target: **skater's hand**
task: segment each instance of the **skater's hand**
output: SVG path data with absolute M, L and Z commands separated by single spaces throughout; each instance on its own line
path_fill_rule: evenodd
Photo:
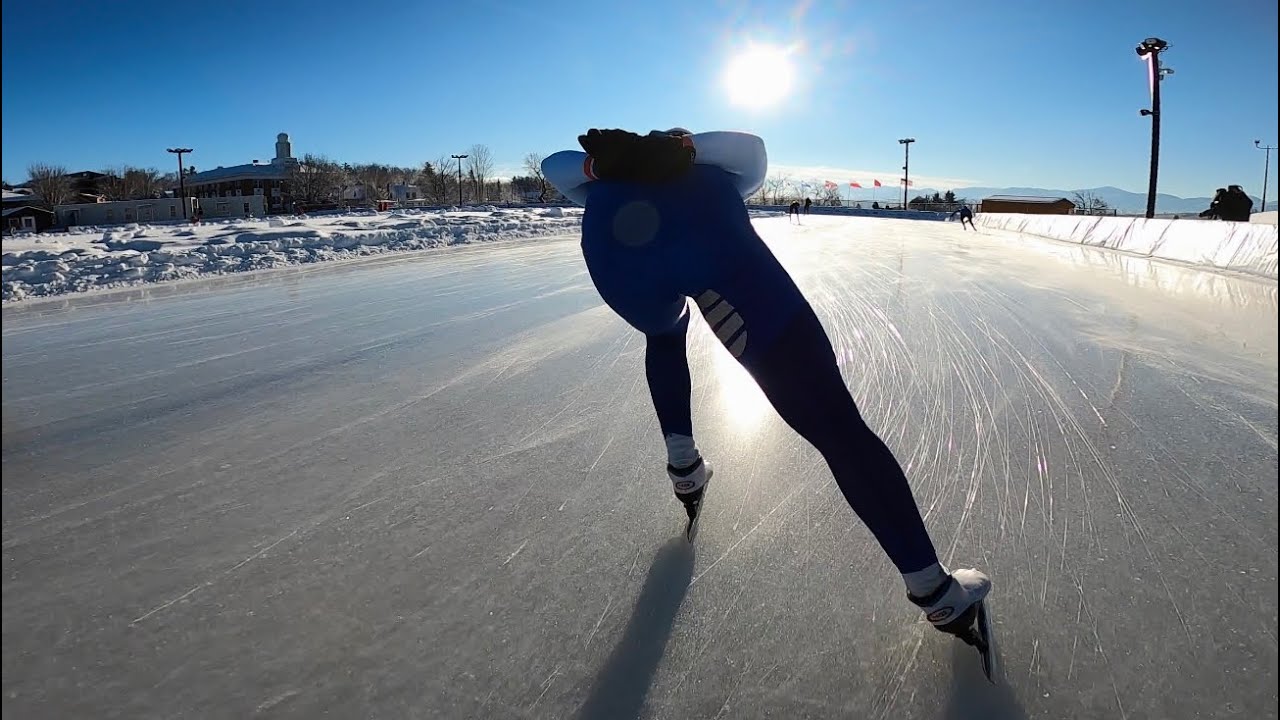
M 611 129 L 602 130 L 593 128 L 578 138 L 580 144 L 593 160 L 592 170 L 596 178 L 603 180 L 615 180 L 627 182 L 660 183 L 672 181 L 683 175 L 693 163 L 695 152 L 688 138 L 658 133 L 642 136 L 625 130 Z

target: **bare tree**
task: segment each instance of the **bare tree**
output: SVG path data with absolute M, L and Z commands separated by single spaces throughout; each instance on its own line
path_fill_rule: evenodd
M 1111 209 L 1109 203 L 1091 191 L 1078 191 L 1074 193 L 1074 200 L 1078 213 L 1087 215 L 1102 214 Z
M 356 181 L 365 188 L 364 198 L 368 200 L 385 200 L 390 198 L 390 185 L 393 181 L 394 169 L 388 166 L 376 163 L 354 166 L 353 173 Z
M 838 185 L 832 185 L 830 186 L 824 185 L 817 201 L 819 205 L 833 206 L 833 207 L 842 205 L 842 198 L 840 194 L 840 189 Z
M 72 198 L 73 189 L 64 167 L 42 163 L 34 163 L 28 166 L 29 185 L 34 195 L 38 196 L 42 205 L 49 208 L 66 203 Z
M 764 185 L 764 196 L 766 203 L 781 204 L 782 197 L 790 183 L 790 177 L 786 174 L 775 174 L 767 176 Z
M 441 155 L 432 164 L 436 170 L 433 186 L 429 188 L 428 195 L 432 202 L 439 204 L 451 203 L 457 196 L 457 162 L 446 155 Z
M 475 144 L 468 150 L 467 165 L 468 174 L 472 177 L 473 187 L 478 189 L 477 198 L 481 203 L 486 200 L 487 181 L 493 170 L 493 163 L 491 151 L 485 144 Z
M 98 184 L 100 193 L 108 200 L 121 200 L 126 199 L 124 181 L 124 169 L 117 167 L 108 167 L 101 170 L 104 176 L 100 178 Z
M 162 185 L 160 172 L 154 168 L 142 168 L 126 167 L 122 177 L 124 189 L 124 194 L 127 199 L 146 199 L 156 197 L 161 191 Z
M 297 165 L 292 166 L 288 173 L 288 185 L 289 193 L 294 201 L 310 204 L 330 201 L 336 192 L 340 191 L 340 185 L 342 178 L 342 168 L 322 155 L 306 154 Z
M 531 177 L 537 182 L 538 202 L 543 203 L 547 202 L 548 188 L 548 184 L 542 170 L 542 163 L 545 158 L 540 153 L 532 152 L 526 155 L 523 162 L 524 167 Z

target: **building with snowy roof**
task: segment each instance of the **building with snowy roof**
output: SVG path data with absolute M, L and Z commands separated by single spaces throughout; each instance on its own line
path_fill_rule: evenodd
M 3 190 L 3 207 L 7 209 L 12 208 L 28 206 L 39 206 L 42 202 L 41 198 L 28 190 L 27 191 L 17 190 Z
M 248 164 L 226 167 L 220 167 L 186 176 L 184 180 L 188 196 L 205 199 L 251 196 L 262 196 L 264 205 L 270 213 L 284 212 L 290 209 L 289 172 L 300 163 L 292 155 L 290 139 L 288 133 L 279 133 L 275 145 L 275 157 L 265 164 L 255 160 Z
M 54 224 L 54 213 L 47 209 L 34 205 L 12 206 L 6 204 L 2 210 L 3 218 L 3 231 L 8 234 L 42 232 L 51 228 Z
M 1004 195 L 995 195 L 982 199 L 979 211 L 986 213 L 1047 214 L 1067 215 L 1072 213 L 1076 207 L 1074 202 L 1064 197 L 1051 197 Z

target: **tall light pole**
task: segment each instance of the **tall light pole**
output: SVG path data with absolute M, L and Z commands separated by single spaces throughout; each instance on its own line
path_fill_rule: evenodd
M 904 146 L 904 165 L 903 167 L 904 175 L 902 180 L 903 184 L 903 194 L 902 209 L 907 210 L 907 201 L 908 189 L 910 184 L 909 177 L 909 152 L 910 144 L 915 142 L 915 138 L 904 138 L 897 141 Z
M 1155 216 L 1157 190 L 1161 112 L 1161 83 L 1165 75 L 1173 74 L 1173 70 L 1164 68 L 1160 61 L 1160 54 L 1169 48 L 1169 44 L 1160 38 L 1150 37 L 1138 44 L 1135 50 L 1139 57 L 1145 60 L 1148 66 L 1149 81 L 1151 97 L 1151 109 L 1141 109 L 1140 115 L 1152 117 L 1152 131 L 1148 196 L 1145 217 L 1149 219 Z
M 1276 146 L 1262 146 L 1260 140 L 1255 140 L 1255 147 L 1266 152 L 1264 167 L 1264 179 L 1261 198 L 1261 207 L 1260 212 L 1265 212 L 1266 207 L 1269 173 L 1269 155 L 1271 150 L 1277 149 Z
M 455 154 L 450 157 L 458 161 L 458 186 L 459 206 L 463 205 L 462 182 L 462 165 L 461 160 L 469 156 L 465 154 Z
M 193 152 L 192 148 L 168 148 L 167 152 L 176 154 L 178 158 L 180 189 L 181 200 L 183 211 L 183 218 L 186 219 L 188 215 L 185 190 L 185 180 L 183 163 L 182 158 L 183 154 Z

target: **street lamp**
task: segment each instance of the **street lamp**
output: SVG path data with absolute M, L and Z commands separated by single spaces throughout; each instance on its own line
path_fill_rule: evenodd
M 176 154 L 178 158 L 179 176 L 181 201 L 183 212 L 183 218 L 186 219 L 188 214 L 186 200 L 184 171 L 182 159 L 183 154 L 193 152 L 192 148 L 168 148 L 166 152 Z
M 903 210 L 907 210 L 907 201 L 908 189 L 910 184 L 909 177 L 909 152 L 910 144 L 915 142 L 915 138 L 904 138 L 897 141 L 904 146 L 904 164 L 903 168 L 904 174 L 903 181 L 903 197 L 902 206 Z
M 1161 111 L 1161 96 L 1160 92 L 1161 82 L 1165 76 L 1173 74 L 1173 70 L 1161 66 L 1160 54 L 1169 48 L 1169 44 L 1160 38 L 1148 37 L 1136 46 L 1135 52 L 1148 63 L 1149 82 L 1151 97 L 1151 108 L 1141 110 L 1140 115 L 1152 117 L 1152 129 L 1148 197 L 1145 218 L 1153 218 L 1155 214 L 1158 179 L 1159 148 Z
M 1264 168 L 1264 179 L 1262 191 L 1260 212 L 1265 212 L 1267 196 L 1269 173 L 1269 157 L 1270 151 L 1276 149 L 1276 146 L 1262 146 L 1260 140 L 1254 140 L 1255 147 L 1266 152 Z
M 458 186 L 459 206 L 461 207 L 463 203 L 462 182 L 462 165 L 461 160 L 469 156 L 465 154 L 455 154 L 450 156 L 452 159 L 456 159 L 458 162 Z

